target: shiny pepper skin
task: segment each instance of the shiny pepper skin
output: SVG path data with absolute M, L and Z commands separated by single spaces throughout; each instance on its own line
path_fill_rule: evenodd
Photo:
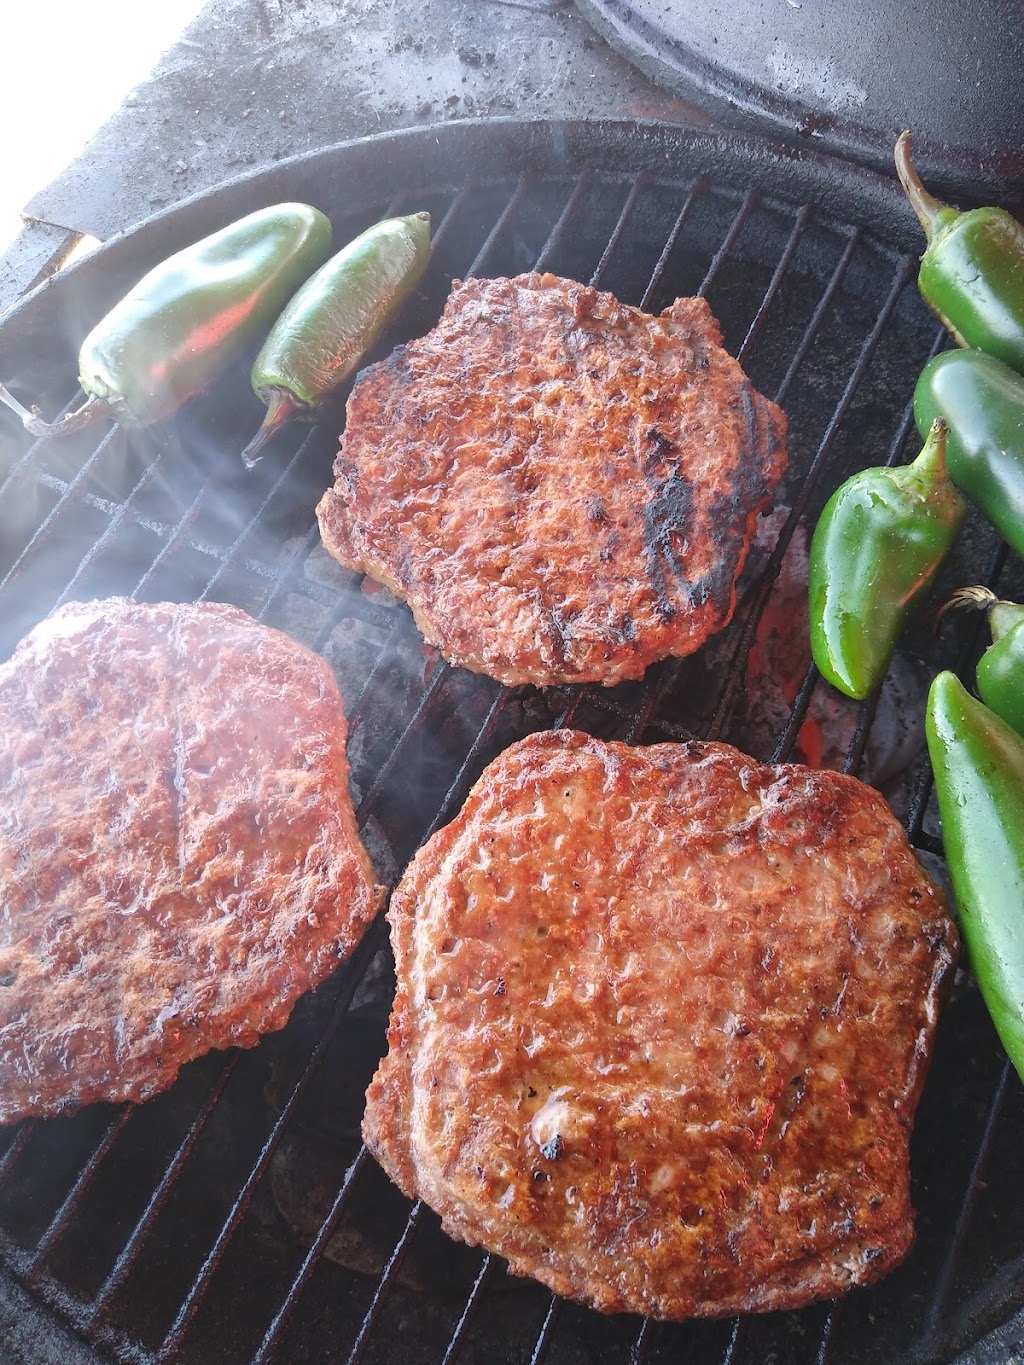
M 914 412 L 919 432 L 927 431 L 936 417 L 941 416 L 947 423 L 947 463 L 951 477 L 959 489 L 973 501 L 1013 549 L 1024 555 L 1024 378 L 997 359 L 977 350 L 953 350 L 936 355 L 921 372 L 914 394 Z
M 969 607 L 987 610 L 992 642 L 979 660 L 976 671 L 977 690 L 983 702 L 996 714 L 1024 737 L 1024 604 L 998 599 L 991 590 L 979 585 L 958 590 L 942 609 L 943 613 L 952 608 Z
M 985 704 L 1024 737 L 1024 606 L 1016 603 L 996 602 L 990 607 L 989 620 L 993 642 L 979 662 L 976 673 L 979 694 Z
M 83 341 L 79 354 L 79 380 L 88 400 L 84 406 L 53 425 L 20 407 L 3 389 L 0 398 L 19 411 L 25 425 L 34 435 L 45 436 L 76 430 L 98 416 L 112 417 L 124 425 L 145 426 L 166 419 L 207 388 L 248 347 L 258 345 L 293 292 L 328 255 L 332 229 L 325 215 L 307 204 L 284 203 L 257 210 L 172 255 L 149 271 L 97 324 Z
M 423 212 L 384 220 L 366 230 L 323 265 L 293 297 L 269 333 L 254 362 L 251 378 L 253 389 L 269 409 L 258 432 L 242 452 L 243 463 L 251 469 L 269 438 L 296 414 L 309 417 L 337 391 L 384 332 L 427 269 L 431 251 L 430 214 Z
M 1002 208 L 984 207 L 964 212 L 936 200 L 925 188 L 913 169 L 909 155 L 910 132 L 903 132 L 895 147 L 896 166 L 902 185 L 924 229 L 928 243 L 921 261 L 918 283 L 922 296 L 961 346 L 981 349 L 1024 374 L 1024 226 Z
M 838 489 L 823 509 L 812 538 L 809 560 L 809 605 L 811 648 L 816 665 L 824 677 L 846 695 L 862 701 L 883 681 L 899 636 L 915 608 L 928 593 L 963 524 L 967 508 L 945 471 L 945 425 L 937 420 L 918 459 L 903 468 L 870 468 L 855 475 Z
M 964 940 L 975 977 L 1002 1043 L 1019 1074 L 1024 1078 L 1024 739 L 980 701 L 973 699 L 952 672 L 943 672 L 932 682 L 926 709 L 926 733 L 942 825 L 943 844 Z

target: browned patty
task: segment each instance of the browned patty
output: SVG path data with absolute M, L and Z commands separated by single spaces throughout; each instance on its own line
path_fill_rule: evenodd
M 330 973 L 355 945 L 380 901 L 370 864 L 358 838 L 348 786 L 345 719 L 334 678 L 324 661 L 300 644 L 227 605 L 157 605 L 115 599 L 64 606 L 28 634 L 0 674 L 0 1123 L 100 1100 L 143 1100 L 169 1086 L 182 1065 L 213 1048 L 254 1045 L 261 1033 L 283 1026 L 297 997 Z
M 697 742 L 637 749 L 564 731 L 536 735 L 513 746 L 487 768 L 458 817 L 420 850 L 393 896 L 389 915 L 399 978 L 387 1055 L 370 1086 L 363 1133 L 371 1150 L 402 1190 L 437 1209 L 449 1234 L 507 1257 L 512 1269 L 604 1311 L 628 1310 L 666 1318 L 788 1308 L 874 1280 L 899 1262 L 913 1242 L 907 1147 L 945 982 L 957 952 L 957 935 L 943 901 L 881 797 L 854 779 L 797 765 L 763 766 L 728 745 Z
M 721 347 L 721 333 L 704 299 L 680 299 L 656 318 L 620 303 L 610 294 L 548 274 L 456 282 L 438 327 L 364 373 L 351 395 L 334 484 L 317 507 L 324 545 L 343 564 L 382 582 L 410 604 L 421 632 L 449 661 L 510 684 L 613 683 L 640 676 L 653 660 L 690 654 L 729 620 L 753 527 L 785 469 L 785 419 L 780 409 L 757 393 L 734 360 Z

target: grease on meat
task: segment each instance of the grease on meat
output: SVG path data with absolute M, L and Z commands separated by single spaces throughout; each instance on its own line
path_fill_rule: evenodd
M 155 604 L 112 599 L 63 607 L 30 632 L 0 671 L 0 1124 L 101 1100 L 143 1100 L 170 1086 L 181 1066 L 213 1048 L 254 1045 L 263 1033 L 283 1026 L 298 996 L 328 975 L 353 948 L 379 905 L 380 892 L 356 828 L 349 790 L 342 703 L 330 668 L 312 651 L 228 605 Z
M 851 777 L 795 765 L 763 766 L 727 745 L 699 742 L 636 749 L 573 732 L 541 733 L 514 745 L 486 769 L 457 818 L 419 851 L 392 898 L 389 914 L 399 982 L 386 1055 L 369 1089 L 363 1136 L 399 1188 L 436 1209 L 448 1233 L 506 1257 L 513 1269 L 594 1307 L 671 1318 L 790 1308 L 873 1281 L 902 1260 L 913 1240 L 907 1147 L 941 1001 L 957 953 L 957 934 L 943 900 L 880 796 Z
M 679 299 L 656 318 L 588 286 L 545 273 L 456 283 L 437 328 L 363 372 L 350 398 L 345 432 L 334 467 L 335 483 L 317 507 L 324 546 L 343 564 L 381 582 L 411 605 L 419 630 L 449 661 L 510 684 L 613 683 L 640 677 L 652 661 L 690 654 L 731 619 L 736 587 L 759 513 L 766 509 L 786 466 L 784 414 L 755 390 L 736 361 L 722 349 L 719 328 L 704 299 Z

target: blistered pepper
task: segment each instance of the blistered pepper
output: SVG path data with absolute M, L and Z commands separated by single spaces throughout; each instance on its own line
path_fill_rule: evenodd
M 998 360 L 977 350 L 947 351 L 933 358 L 924 368 L 914 391 L 914 412 L 919 432 L 927 431 L 937 415 L 947 422 L 947 462 L 953 482 L 976 504 L 1012 548 L 1024 555 L 1024 378 Z
M 979 660 L 976 671 L 977 690 L 985 704 L 1024 737 L 1024 604 L 999 599 L 990 589 L 980 586 L 972 586 L 958 590 L 945 605 L 943 612 L 951 608 L 968 607 L 987 609 L 992 642 Z
M 925 188 L 913 168 L 909 157 L 910 131 L 902 133 L 895 146 L 895 162 L 900 181 L 924 229 L 927 241 L 919 272 L 919 289 L 925 300 L 961 346 L 977 348 L 1000 359 L 1018 371 L 1024 372 L 1024 226 L 1003 209 L 986 206 L 965 212 L 937 200 Z
M 945 424 L 937 419 L 919 456 L 909 466 L 871 468 L 854 475 L 835 492 L 823 510 L 812 537 L 809 560 L 809 611 L 812 655 L 821 674 L 843 693 L 862 701 L 883 681 L 899 636 L 913 611 L 929 591 L 962 526 L 967 508 L 945 471 Z
M 210 387 L 227 366 L 249 346 L 257 346 L 295 289 L 328 255 L 332 230 L 326 216 L 308 204 L 284 203 L 258 210 L 183 249 L 153 268 L 102 318 L 85 339 L 79 353 L 79 381 L 88 398 L 83 406 L 52 425 L 23 407 L 0 386 L 0 400 L 17 411 L 31 434 L 45 436 L 76 430 L 97 417 L 109 416 L 123 424 L 145 426 L 165 419 Z
M 387 219 L 370 227 L 323 265 L 297 292 L 274 325 L 256 357 L 252 371 L 252 386 L 269 410 L 259 430 L 242 453 L 243 462 L 251 468 L 271 434 L 295 415 L 311 416 L 344 382 L 379 337 L 425 272 L 430 256 L 430 214 L 422 212 L 404 217 Z
M 926 707 L 926 733 L 942 824 L 943 843 L 962 932 L 974 974 L 1001 1041 L 1018 1072 L 1024 1079 L 1024 739 L 980 701 L 974 700 L 953 673 L 943 672 L 932 682 Z

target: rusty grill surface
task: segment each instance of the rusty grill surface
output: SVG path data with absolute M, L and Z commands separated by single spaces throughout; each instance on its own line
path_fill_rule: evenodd
M 176 424 L 146 433 L 107 428 L 35 444 L 0 415 L 0 659 L 45 614 L 63 601 L 107 595 L 231 602 L 321 651 L 336 670 L 349 715 L 356 814 L 381 878 L 392 884 L 423 839 L 450 819 L 487 761 L 525 732 L 563 724 L 638 743 L 703 736 L 735 742 L 763 760 L 781 761 L 824 739 L 827 761 L 881 785 L 932 870 L 942 869 L 921 726 L 926 681 L 938 667 L 970 668 L 980 644 L 976 625 L 912 629 L 880 698 L 842 708 L 799 654 L 803 623 L 772 653 L 765 623 L 793 618 L 791 568 L 826 497 L 853 470 L 917 453 L 909 402 L 919 367 L 945 341 L 916 293 L 915 239 L 896 188 L 861 171 L 746 140 L 652 125 L 499 123 L 392 136 L 305 157 L 175 210 L 102 251 L 26 301 L 0 329 L 0 374 L 50 415 L 75 405 L 75 351 L 85 329 L 150 263 L 239 213 L 282 198 L 309 199 L 331 215 L 339 244 L 386 213 L 431 210 L 435 248 L 429 273 L 388 346 L 431 327 L 455 278 L 544 268 L 590 282 L 655 312 L 681 294 L 704 294 L 754 384 L 788 411 L 791 465 L 775 514 L 745 573 L 735 621 L 695 657 L 653 667 L 642 682 L 613 688 L 509 689 L 449 667 L 422 645 L 406 609 L 338 567 L 322 550 L 312 509 L 328 483 L 344 407 L 281 439 L 252 474 L 238 456 L 261 417 L 242 365 Z M 92 1106 L 73 1116 L 0 1131 L 0 1259 L 41 1303 L 110 1359 L 129 1362 L 396 1361 L 566 1362 L 947 1360 L 1024 1301 L 1021 1145 L 1024 1103 L 971 982 L 963 977 L 944 1019 L 916 1127 L 912 1159 L 919 1240 L 907 1263 L 878 1287 L 796 1313 L 709 1323 L 656 1324 L 629 1317 L 602 1318 L 508 1275 L 499 1259 L 448 1242 L 430 1210 L 398 1196 L 360 1145 L 362 1095 L 382 1051 L 394 977 L 382 917 L 347 964 L 254 1051 L 213 1054 L 187 1068 L 173 1090 L 143 1106 Z M 980 579 L 1019 592 L 1019 567 L 975 514 L 937 592 Z M 762 694 L 767 658 L 796 665 L 771 706 Z

